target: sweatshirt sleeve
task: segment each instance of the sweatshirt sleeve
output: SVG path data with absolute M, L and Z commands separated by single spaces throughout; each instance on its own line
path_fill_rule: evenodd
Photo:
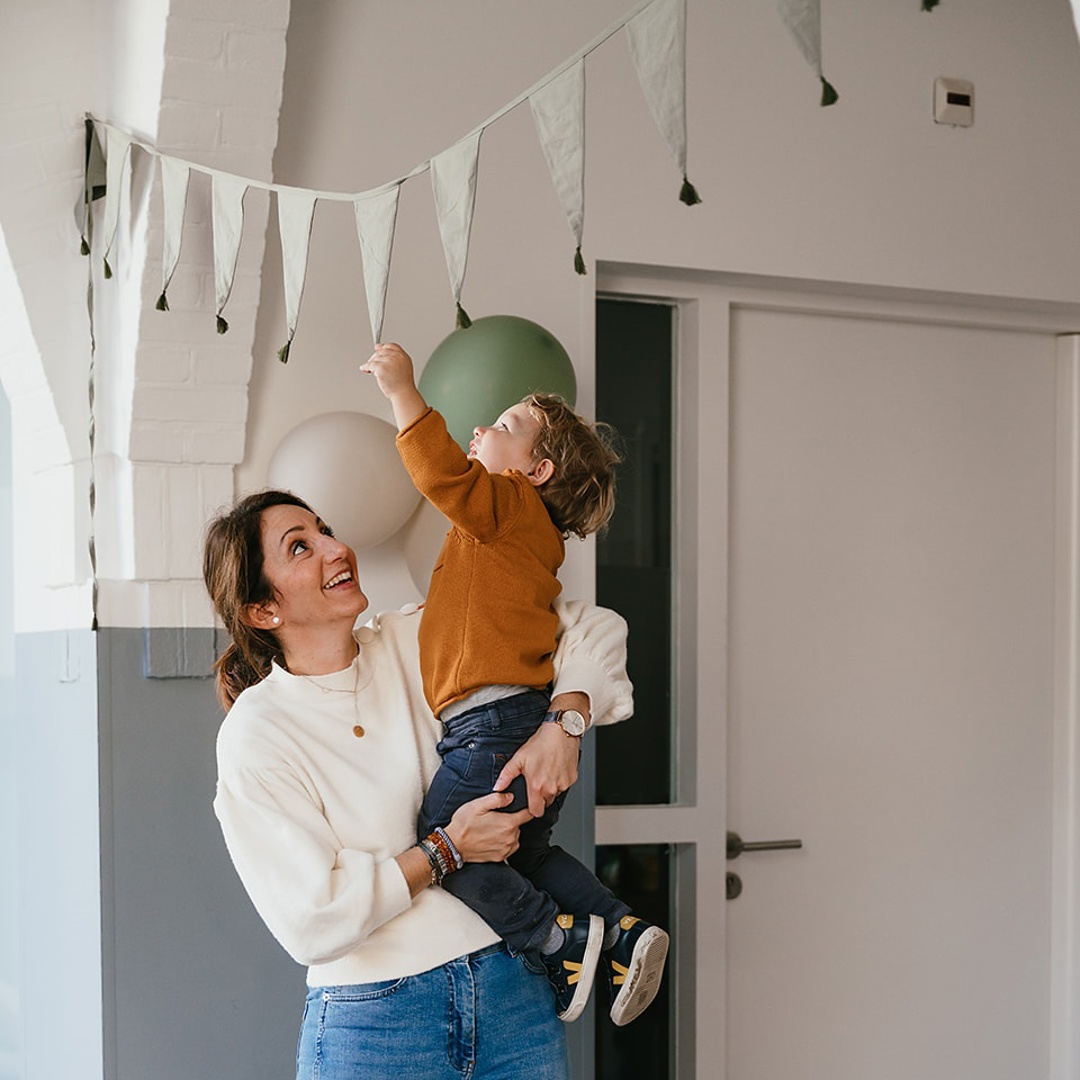
M 560 619 L 558 645 L 554 659 L 555 671 L 553 693 L 584 692 L 590 699 L 593 725 L 609 724 L 627 719 L 633 712 L 632 686 L 626 670 L 627 625 L 624 619 L 613 611 L 583 601 L 558 599 L 554 607 Z
M 349 953 L 373 931 L 412 905 L 407 883 L 394 857 L 379 859 L 369 852 L 341 847 L 325 817 L 299 777 L 286 767 L 250 764 L 234 751 L 245 749 L 218 738 L 219 778 L 214 805 L 233 862 L 257 912 L 293 959 L 304 965 L 327 963 Z
M 523 491 L 511 475 L 491 475 L 479 461 L 469 459 L 449 434 L 442 415 L 430 407 L 396 436 L 399 454 L 417 489 L 458 528 L 480 542 L 489 542 L 519 519 L 525 504 Z

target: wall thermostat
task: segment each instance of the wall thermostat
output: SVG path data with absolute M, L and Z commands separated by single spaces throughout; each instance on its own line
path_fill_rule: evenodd
M 940 77 L 935 80 L 934 95 L 934 118 L 937 123 L 958 126 L 972 126 L 974 119 L 974 86 L 972 82 L 944 77 Z

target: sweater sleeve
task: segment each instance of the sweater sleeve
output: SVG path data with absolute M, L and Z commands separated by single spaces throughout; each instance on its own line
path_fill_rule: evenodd
M 218 739 L 219 778 L 214 805 L 233 863 L 260 916 L 289 954 L 302 965 L 326 963 L 349 953 L 374 930 L 411 906 L 408 886 L 396 860 L 342 847 L 314 799 L 297 775 L 285 767 L 249 764 L 242 757 L 243 746 L 229 746 Z
M 554 659 L 555 673 L 553 693 L 584 692 L 590 699 L 593 724 L 611 724 L 628 718 L 633 712 L 632 686 L 626 670 L 627 625 L 624 619 L 613 611 L 578 600 L 558 600 L 554 604 L 560 620 L 558 646 Z
M 449 434 L 442 415 L 430 408 L 396 436 L 399 454 L 417 489 L 458 528 L 480 542 L 489 542 L 517 521 L 524 507 L 524 493 L 510 475 L 491 475 L 479 461 L 469 459 Z

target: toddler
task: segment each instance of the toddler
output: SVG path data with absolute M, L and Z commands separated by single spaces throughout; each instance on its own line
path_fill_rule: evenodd
M 519 850 L 505 863 L 461 864 L 442 829 L 460 804 L 490 791 L 504 766 L 543 723 L 552 723 L 578 743 L 589 723 L 578 710 L 548 711 L 557 620 L 553 607 L 566 535 L 585 536 L 605 526 L 614 508 L 614 467 L 619 459 L 598 428 L 581 419 L 557 396 L 534 394 L 506 410 L 490 427 L 476 427 L 467 456 L 452 439 L 440 414 L 427 405 L 415 384 L 411 359 L 399 345 L 383 343 L 360 370 L 373 374 L 394 410 L 400 455 L 418 490 L 452 522 L 434 569 L 419 635 L 424 692 L 445 733 L 437 748 L 443 761 L 422 804 L 418 829 L 430 859 L 442 886 L 473 909 L 530 965 L 546 973 L 555 990 L 557 1013 L 565 1021 L 575 1020 L 585 1008 L 601 953 L 611 993 L 611 1018 L 618 1026 L 631 1022 L 651 1003 L 659 987 L 668 948 L 668 934 L 636 917 L 582 863 L 549 841 L 566 793 L 559 794 L 541 815 L 521 826 Z M 522 776 L 511 783 L 515 810 L 525 805 Z

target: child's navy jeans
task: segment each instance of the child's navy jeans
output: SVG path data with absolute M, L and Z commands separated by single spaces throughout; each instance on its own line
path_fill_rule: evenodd
M 506 863 L 472 863 L 443 879 L 442 887 L 478 913 L 515 951 L 539 948 L 547 938 L 556 914 L 600 915 L 608 927 L 630 911 L 580 861 L 549 841 L 566 795 L 562 792 L 541 816 L 525 823 L 520 830 L 520 847 Z M 491 792 L 502 767 L 541 725 L 549 703 L 546 693 L 530 691 L 471 709 L 450 719 L 444 726 L 444 736 L 437 746 L 442 761 L 420 809 L 417 834 L 423 838 L 437 826 L 445 826 L 459 805 Z M 507 812 L 527 807 L 524 777 L 518 776 L 510 787 L 514 799 Z

